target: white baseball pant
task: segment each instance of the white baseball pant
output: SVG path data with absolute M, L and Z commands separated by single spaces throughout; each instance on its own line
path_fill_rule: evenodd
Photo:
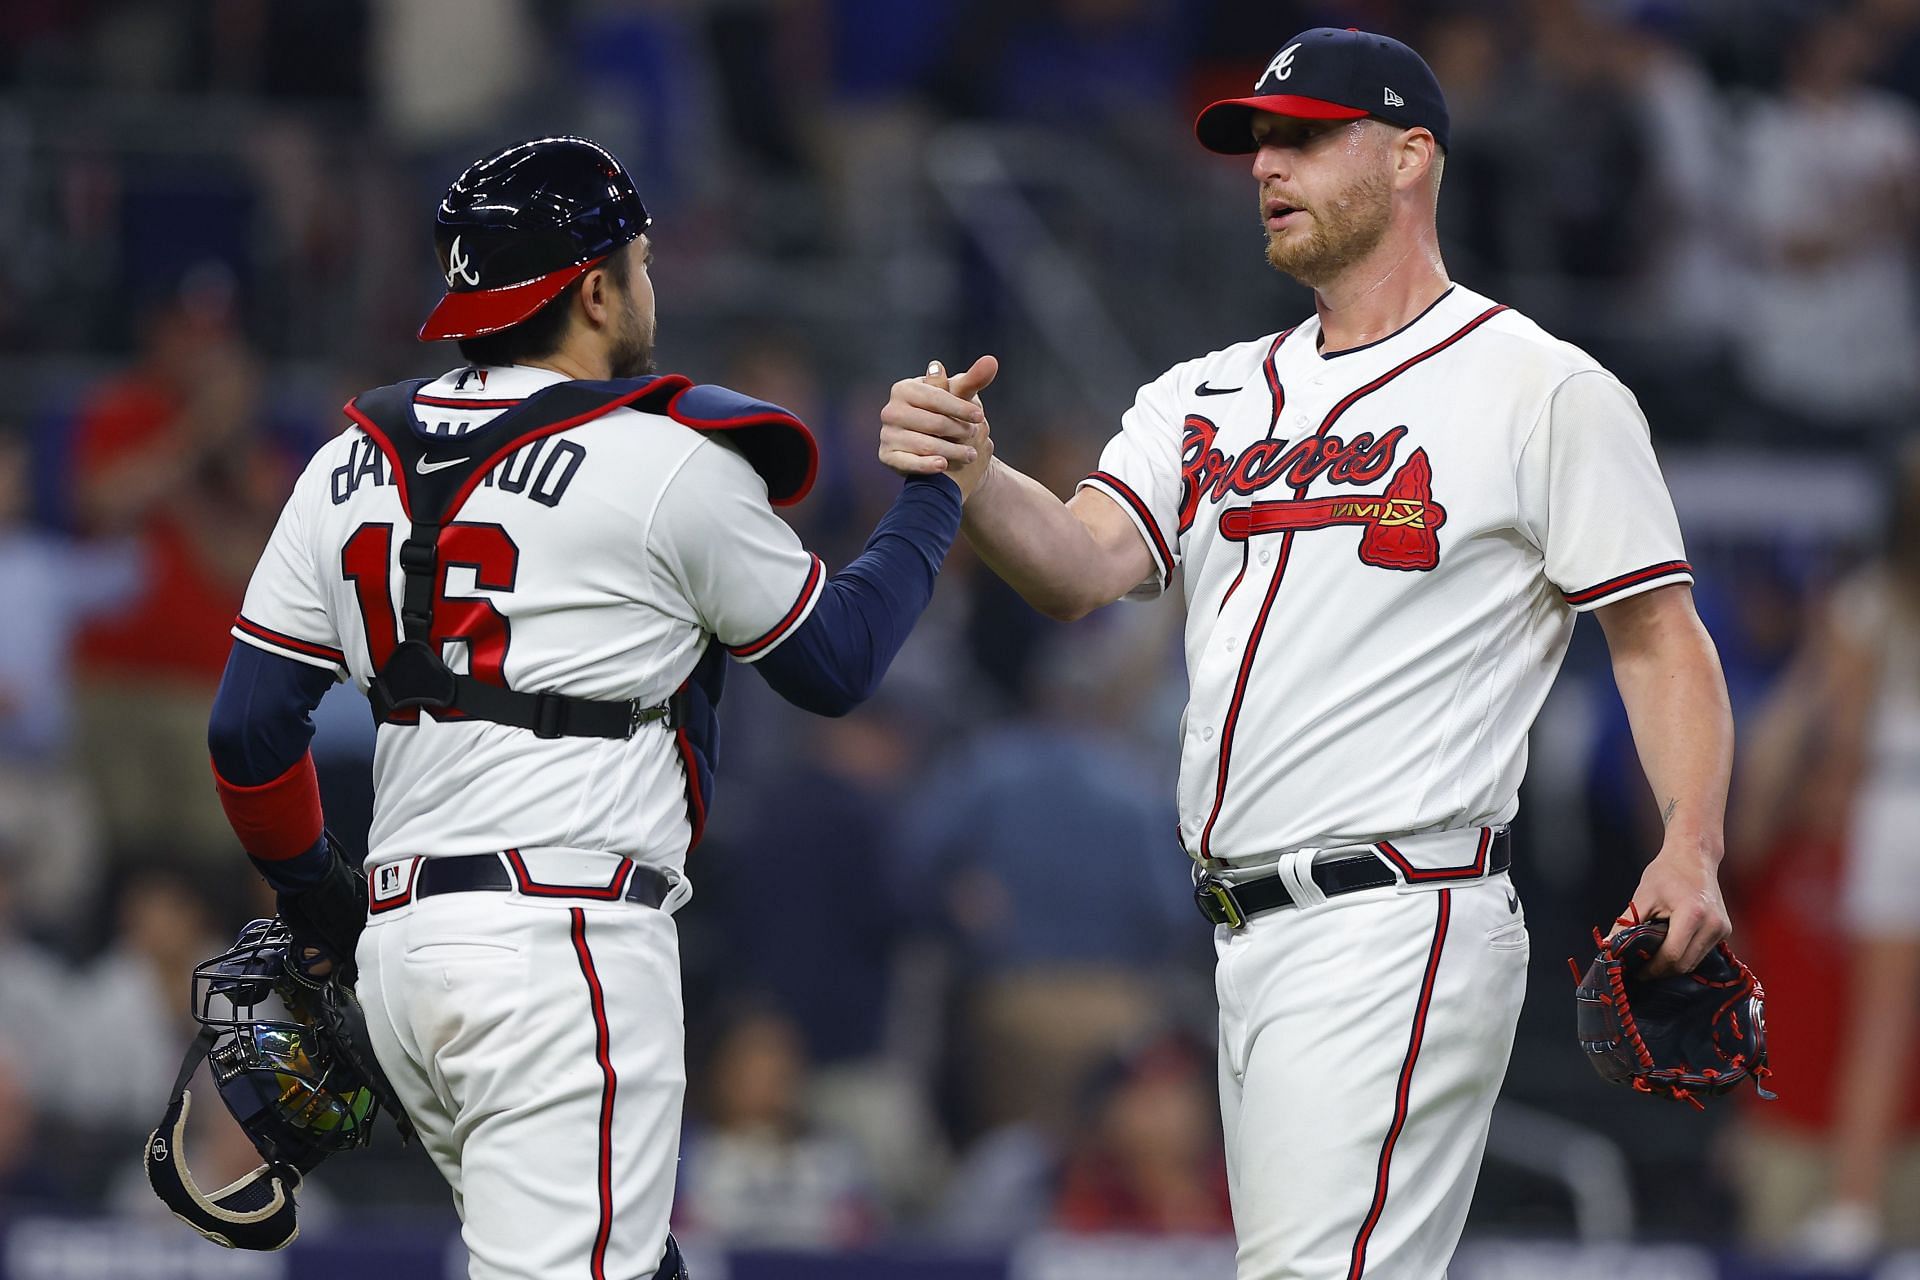
M 661 910 L 632 902 L 522 896 L 519 892 L 456 891 L 373 914 L 357 949 L 358 987 L 374 1049 L 435 1164 L 451 1187 L 474 1280 L 649 1280 L 662 1261 L 673 1199 L 685 1081 L 683 1012 L 676 927 L 669 911 L 687 896 L 681 886 Z M 525 853 L 536 879 L 564 884 L 607 884 L 611 854 Z
M 1465 1223 L 1524 993 L 1529 944 L 1517 897 L 1506 873 L 1467 882 L 1364 890 L 1261 914 L 1239 929 L 1216 929 L 1216 983 L 1220 1006 L 1220 1092 L 1241 1280 L 1442 1280 Z

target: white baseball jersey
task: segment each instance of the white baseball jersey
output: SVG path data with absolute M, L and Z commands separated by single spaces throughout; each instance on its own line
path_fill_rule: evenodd
M 1563 658 L 1577 613 L 1692 576 L 1644 419 L 1628 389 L 1583 352 L 1484 297 L 1457 285 L 1401 331 L 1364 347 L 1323 357 L 1318 320 L 1176 366 L 1142 389 L 1086 485 L 1114 499 L 1141 529 L 1156 570 L 1131 596 L 1153 598 L 1184 568 L 1190 701 L 1182 718 L 1181 841 L 1194 858 L 1256 865 L 1287 849 L 1364 844 L 1411 832 L 1494 825 L 1512 819 L 1525 764 L 1526 735 Z
M 442 534 L 443 575 L 435 606 L 435 632 L 452 669 L 527 691 L 658 704 L 677 691 L 712 639 L 746 662 L 769 653 L 808 616 L 823 587 L 824 568 L 769 506 L 766 484 L 742 455 L 721 441 L 660 415 L 622 408 L 522 447 L 493 468 Z M 476 720 L 436 721 L 423 714 L 418 724 L 382 724 L 377 734 L 369 866 L 401 857 L 549 848 L 615 852 L 657 867 L 679 869 L 691 837 L 688 746 L 673 730 L 645 724 L 629 739 L 540 738 L 524 730 Z M 249 585 L 234 637 L 271 652 L 323 667 L 367 689 L 396 633 L 402 580 L 396 555 L 410 530 L 386 456 L 355 426 L 321 448 L 299 479 Z M 566 380 L 552 371 L 517 367 L 453 371 L 418 392 L 415 411 L 430 434 L 456 435 L 477 428 L 539 389 Z

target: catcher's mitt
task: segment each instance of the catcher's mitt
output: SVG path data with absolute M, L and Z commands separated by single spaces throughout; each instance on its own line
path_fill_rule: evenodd
M 1753 972 L 1720 942 L 1692 972 L 1649 978 L 1645 971 L 1667 934 L 1666 920 L 1622 921 L 1626 926 L 1605 939 L 1595 930 L 1598 953 L 1584 973 L 1569 959 L 1576 981 L 1576 1029 L 1581 1046 L 1602 1078 L 1705 1108 L 1701 1098 L 1724 1094 L 1751 1078 L 1762 1098 L 1774 1097 L 1761 1083 L 1768 1075 L 1763 1008 L 1764 993 Z

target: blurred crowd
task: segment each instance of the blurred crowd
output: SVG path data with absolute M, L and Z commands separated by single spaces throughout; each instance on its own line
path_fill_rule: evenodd
M 626 159 L 655 217 L 663 366 L 781 403 L 815 426 L 825 452 L 820 488 L 792 518 L 833 564 L 854 555 L 896 482 L 872 460 L 878 410 L 894 378 L 991 349 L 1009 366 L 992 395 L 999 448 L 1062 493 L 1087 471 L 1132 390 L 1175 360 L 1291 323 L 1309 299 L 1262 267 L 1245 174 L 1189 145 L 1194 107 L 1246 87 L 1289 33 L 1324 21 L 1399 34 L 1435 64 L 1455 117 L 1441 222 L 1452 274 L 1595 352 L 1636 388 L 1669 466 L 1742 736 L 1726 873 L 1740 949 L 1765 981 L 1781 1102 L 1679 1117 L 1599 1086 L 1574 1051 L 1559 962 L 1625 902 L 1659 832 L 1593 629 L 1585 627 L 1537 735 L 1515 869 L 1534 929 L 1537 973 L 1507 1095 L 1621 1143 L 1648 1229 L 1839 1259 L 1920 1234 L 1920 1102 L 1907 1077 L 1920 1003 L 1920 0 L 190 0 L 11 0 L 0 17 L 0 519 L 0 1214 L 31 1207 L 156 1213 L 134 1159 L 188 1037 L 185 972 L 269 904 L 219 815 L 206 764 L 204 722 L 246 576 L 297 470 L 353 391 L 455 362 L 410 340 L 437 286 L 427 226 L 434 198 L 463 163 L 509 139 L 560 129 L 596 136 Z M 1177 607 L 1111 608 L 1069 631 L 1038 617 L 957 547 L 933 607 L 875 702 L 842 722 L 804 718 L 742 671 L 727 692 L 718 798 L 681 922 L 693 1053 L 679 1225 L 724 1242 L 838 1249 L 904 1234 L 978 1246 L 1040 1230 L 1210 1232 L 1228 1229 L 1213 1087 L 1211 950 L 1173 833 L 1174 727 L 1183 696 Z M 329 825 L 364 848 L 372 725 L 358 695 L 337 690 L 315 718 Z M 446 1214 L 427 1161 L 384 1143 L 313 1193 L 395 1212 Z M 1496 1140 L 1476 1226 L 1565 1230 L 1569 1194 L 1503 1170 Z M 245 1171 L 253 1156 L 204 1089 L 193 1139 L 201 1182 Z

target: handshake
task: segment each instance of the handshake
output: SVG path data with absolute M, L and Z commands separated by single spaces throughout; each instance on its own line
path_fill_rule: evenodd
M 939 361 L 930 362 L 925 376 L 897 381 L 882 412 L 878 458 L 885 466 L 904 476 L 946 473 L 959 485 L 963 501 L 971 498 L 990 471 L 994 450 L 989 424 L 978 394 L 994 380 L 998 370 L 997 358 L 986 354 L 964 372 L 950 378 Z

